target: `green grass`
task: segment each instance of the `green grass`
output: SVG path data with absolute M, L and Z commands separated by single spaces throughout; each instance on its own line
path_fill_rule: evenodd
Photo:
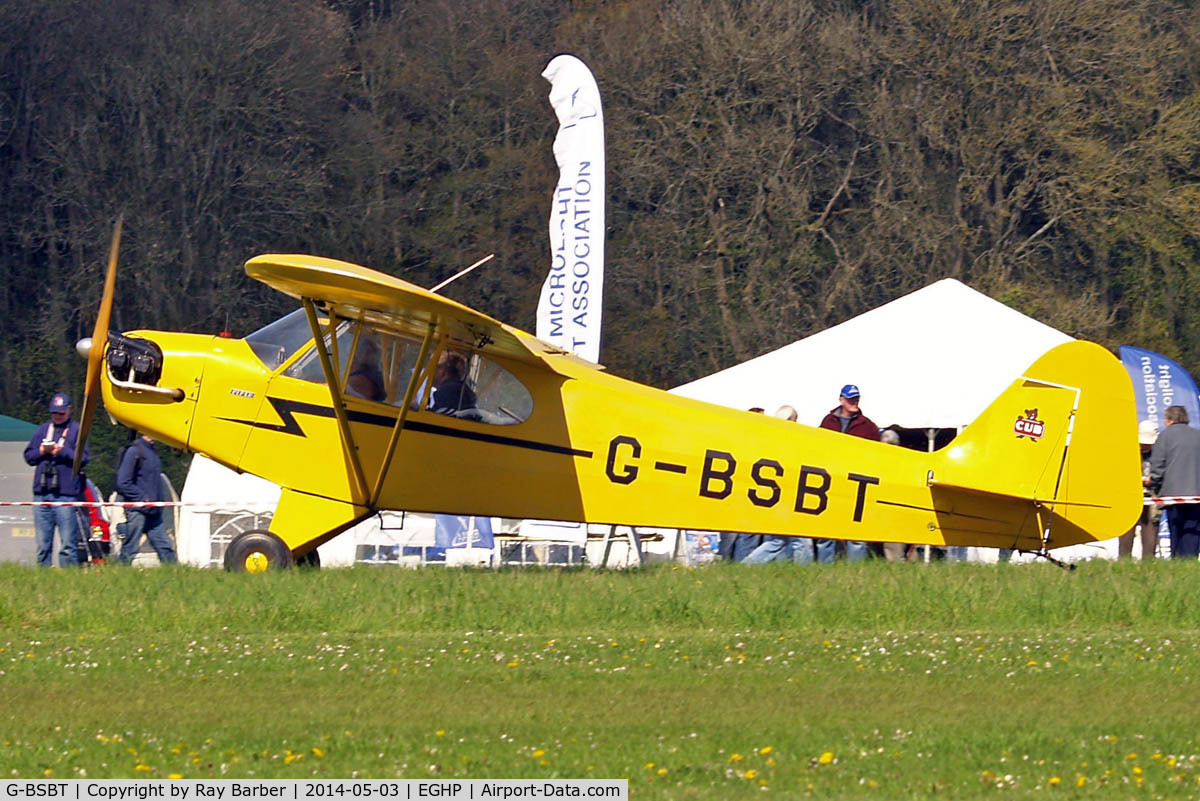
M 61 571 L 0 568 L 0 777 L 113 777 L 628 778 L 633 798 L 811 797 L 816 798 L 1197 798 L 1200 794 L 1200 569 L 1196 564 L 1088 563 L 1072 574 L 1050 565 L 838 565 L 828 568 L 715 566 L 696 570 L 665 567 L 632 572 L 540 570 L 494 571 L 362 569 L 249 576 L 186 569 Z

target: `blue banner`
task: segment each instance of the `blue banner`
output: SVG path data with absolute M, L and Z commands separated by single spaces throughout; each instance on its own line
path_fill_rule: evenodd
M 494 545 L 493 534 L 490 517 L 435 515 L 435 548 L 456 548 L 471 547 L 492 549 Z
M 1133 346 L 1119 346 L 1119 357 L 1131 376 L 1136 396 L 1139 422 L 1152 419 L 1160 431 L 1165 429 L 1164 413 L 1167 407 L 1178 404 L 1186 409 L 1190 426 L 1200 428 L 1200 392 L 1191 376 L 1178 364 L 1165 356 Z

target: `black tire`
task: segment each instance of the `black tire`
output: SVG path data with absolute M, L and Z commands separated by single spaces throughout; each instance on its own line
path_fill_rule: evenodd
M 320 570 L 321 564 L 318 549 L 314 548 L 303 556 L 294 559 L 298 569 Z
M 226 571 L 258 573 L 270 570 L 280 570 L 292 567 L 294 563 L 291 551 L 280 538 L 266 530 L 250 530 L 237 535 L 230 543 L 225 552 L 224 564 Z

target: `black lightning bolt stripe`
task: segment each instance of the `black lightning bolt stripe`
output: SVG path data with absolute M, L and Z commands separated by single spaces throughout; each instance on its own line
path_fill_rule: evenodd
M 405 420 L 404 430 L 522 448 L 552 453 L 590 458 L 594 455 L 592 451 L 573 448 L 547 443 L 535 442 L 499 435 L 465 430 L 411 420 Z M 301 414 L 333 419 L 336 415 L 331 407 L 267 396 L 268 400 L 283 423 L 270 423 L 230 418 L 217 418 L 228 422 L 241 424 L 261 429 L 302 437 L 306 436 L 295 416 Z M 347 417 L 354 422 L 391 428 L 395 425 L 396 417 L 347 409 Z

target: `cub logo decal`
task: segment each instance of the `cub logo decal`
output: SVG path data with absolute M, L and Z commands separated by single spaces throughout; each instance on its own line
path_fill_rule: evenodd
M 1018 438 L 1027 437 L 1035 441 L 1041 438 L 1044 432 L 1044 422 L 1038 419 L 1038 409 L 1026 409 L 1024 415 L 1016 418 L 1013 429 Z

